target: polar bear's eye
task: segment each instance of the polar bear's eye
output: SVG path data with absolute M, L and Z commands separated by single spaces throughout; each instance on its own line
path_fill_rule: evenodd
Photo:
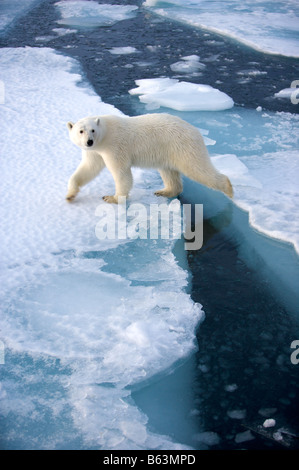
M 96 130 L 92 129 L 92 133 L 96 132 L 94 131 Z
M 80 130 L 80 134 L 83 134 L 83 130 Z

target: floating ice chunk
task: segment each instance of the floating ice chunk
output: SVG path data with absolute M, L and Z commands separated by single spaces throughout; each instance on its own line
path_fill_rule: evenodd
M 234 104 L 233 100 L 226 94 L 208 85 L 198 84 L 180 81 L 176 79 L 162 78 L 156 79 L 147 79 L 134 81 L 139 88 L 132 89 L 128 92 L 134 95 L 138 93 L 140 101 L 151 106 L 151 109 L 159 108 L 161 106 L 181 111 L 200 111 L 208 110 L 218 111 L 232 108 Z
M 72 34 L 77 32 L 78 31 L 74 29 L 64 28 L 53 28 L 52 31 L 56 33 L 59 36 L 63 36 L 68 34 Z
M 225 386 L 225 391 L 232 392 L 236 391 L 238 388 L 237 384 L 229 384 Z
M 237 72 L 237 75 L 244 76 L 255 77 L 261 75 L 266 75 L 267 73 L 266 71 L 254 70 L 241 70 Z
M 185 56 L 181 58 L 182 60 L 187 61 L 199 62 L 200 58 L 198 55 L 194 54 L 193 55 Z
M 191 56 L 186 56 L 184 57 L 179 61 L 175 63 L 170 65 L 171 70 L 175 72 L 184 73 L 193 73 L 206 68 L 206 65 L 200 62 L 199 60 L 199 56 L 195 55 L 189 55 Z
M 56 22 L 60 24 L 78 27 L 86 27 L 91 28 L 99 26 L 105 26 L 112 25 L 119 21 L 134 17 L 135 12 L 138 8 L 137 6 L 127 5 L 120 5 L 100 4 L 95 1 L 73 0 L 67 2 L 61 1 L 55 3 L 59 10 L 62 18 Z
M 47 35 L 49 36 L 38 36 L 34 39 L 39 42 L 39 41 L 46 42 L 50 41 L 56 38 L 54 37 L 56 36 Z
M 194 438 L 195 439 L 201 443 L 210 446 L 218 445 L 220 441 L 220 439 L 217 433 L 209 431 L 205 431 L 207 432 L 202 432 L 195 435 Z
M 274 427 L 276 425 L 276 421 L 273 419 L 266 419 L 263 424 L 263 427 L 266 428 Z
M 149 51 L 154 53 L 155 51 L 156 53 L 160 46 L 158 46 L 154 45 L 156 46 L 151 45 L 147 45 L 146 47 Z
M 211 146 L 216 144 L 216 141 L 206 136 L 203 136 L 204 141 L 206 146 Z
M 280 442 L 278 441 L 283 441 L 284 439 L 282 433 L 279 431 L 273 433 L 273 437 L 276 441 Z
M 295 90 L 294 88 L 285 88 L 274 94 L 275 97 L 280 98 L 285 98 L 290 99 L 291 95 Z
M 242 410 L 237 409 L 235 410 L 231 410 L 227 411 L 227 415 L 232 419 L 236 419 L 240 420 L 245 418 L 246 414 L 246 410 L 242 409 Z
M 110 53 L 112 54 L 119 55 L 123 55 L 130 54 L 138 52 L 138 50 L 134 47 L 129 46 L 126 46 L 122 47 L 114 47 L 109 50 Z
M 209 131 L 205 129 L 198 128 L 203 137 L 204 141 L 207 146 L 214 145 L 216 144 L 216 140 L 214 140 L 208 137 Z
M 287 99 L 292 101 L 294 105 L 295 104 L 298 104 L 299 98 L 299 88 L 298 88 L 295 86 L 291 86 L 290 88 L 286 88 L 281 90 L 277 93 L 274 94 L 274 97 L 277 98 Z M 296 80 L 295 82 L 299 87 L 299 80 Z
M 157 4 L 158 0 L 147 0 L 143 2 L 143 6 L 152 7 L 150 6 L 155 6 Z
M 252 434 L 250 430 L 249 430 L 236 434 L 235 438 L 235 442 L 237 443 L 241 443 L 255 439 L 255 438 Z
M 137 61 L 139 62 L 134 62 L 134 64 L 140 67 L 149 67 L 153 64 L 152 63 L 151 61 Z
M 277 408 L 261 408 L 258 412 L 261 416 L 266 417 L 268 417 L 276 413 L 277 412 Z
M 198 367 L 198 368 L 201 372 L 206 373 L 209 371 L 209 367 L 208 366 L 204 364 L 200 364 Z

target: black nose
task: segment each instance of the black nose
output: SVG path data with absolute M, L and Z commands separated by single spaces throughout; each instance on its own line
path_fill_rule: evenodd
M 89 147 L 93 145 L 93 139 L 92 141 L 91 139 L 87 141 L 87 146 L 89 146 Z

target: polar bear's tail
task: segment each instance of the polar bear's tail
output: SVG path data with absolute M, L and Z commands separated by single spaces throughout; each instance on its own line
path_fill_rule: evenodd
M 232 198 L 233 196 L 233 188 L 231 183 L 228 177 L 225 175 L 221 173 L 217 172 L 217 170 L 216 169 L 216 174 L 214 174 L 214 179 L 209 180 L 208 182 L 204 182 L 207 186 L 212 188 L 213 189 L 219 190 L 226 194 L 228 197 Z
M 233 188 L 231 183 L 229 179 L 226 175 L 221 174 L 223 182 L 223 191 L 228 197 L 232 198 L 234 193 L 233 192 Z
M 231 183 L 228 177 L 225 175 L 216 171 L 216 172 L 213 179 L 212 175 L 205 181 L 198 181 L 213 189 L 221 191 L 231 198 L 233 197 L 233 188 Z
M 200 183 L 212 189 L 221 191 L 231 198 L 233 197 L 233 188 L 231 183 L 228 177 L 222 173 L 218 172 L 212 164 L 208 165 L 206 161 L 206 167 L 204 172 L 202 169 L 200 171 L 196 165 L 191 169 L 189 168 L 185 168 L 180 171 L 184 174 L 191 179 Z

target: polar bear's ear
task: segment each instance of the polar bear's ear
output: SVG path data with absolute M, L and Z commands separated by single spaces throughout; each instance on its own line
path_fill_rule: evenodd
M 96 125 L 99 126 L 100 122 L 100 118 L 97 118 L 96 121 Z
M 74 125 L 72 122 L 68 122 L 67 125 L 67 126 L 70 131 L 73 127 Z

